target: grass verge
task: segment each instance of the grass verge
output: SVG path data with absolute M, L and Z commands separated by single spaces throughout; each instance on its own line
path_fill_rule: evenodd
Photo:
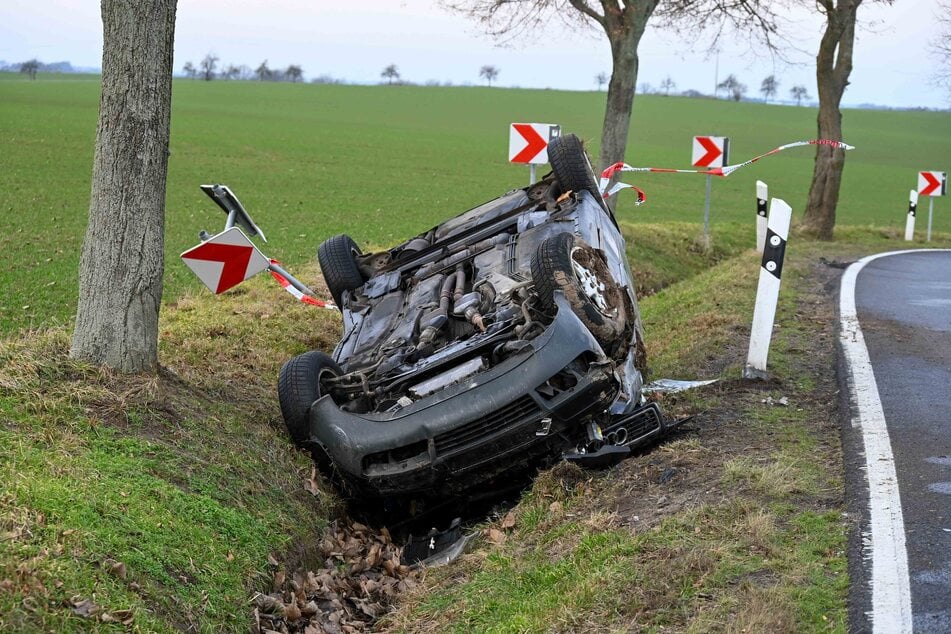
M 241 631 L 248 628 L 250 591 L 271 588 L 270 560 L 288 561 L 291 571 L 321 532 L 336 503 L 333 495 L 312 485 L 310 457 L 292 450 L 280 429 L 272 385 L 281 361 L 306 346 L 327 347 L 339 325 L 329 312 L 317 314 L 286 300 L 263 278 L 226 297 L 185 297 L 164 311 L 162 322 L 162 374 L 157 378 L 119 376 L 67 359 L 68 335 L 63 329 L 33 333 L 0 343 L 0 617 L 0 631 Z

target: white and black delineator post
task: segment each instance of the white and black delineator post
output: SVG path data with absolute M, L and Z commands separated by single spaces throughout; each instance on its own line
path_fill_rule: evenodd
M 757 207 L 756 230 L 756 251 L 761 254 L 764 250 L 767 228 L 767 212 L 768 190 L 767 184 L 762 181 L 756 180 Z
M 915 190 L 910 190 L 909 200 L 909 204 L 906 221 L 905 234 L 905 241 L 912 241 L 914 238 L 914 232 L 918 199 L 918 192 Z
M 770 210 L 753 317 L 748 357 L 743 376 L 747 378 L 766 378 L 767 359 L 778 300 L 786 245 L 791 217 L 791 208 L 784 200 L 773 198 Z

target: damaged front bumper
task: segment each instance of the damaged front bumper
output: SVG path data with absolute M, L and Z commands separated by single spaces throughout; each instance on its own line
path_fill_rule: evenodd
M 559 294 L 557 315 L 546 331 L 531 341 L 530 347 L 493 367 L 390 414 L 358 414 L 342 411 L 328 395 L 313 403 L 310 414 L 311 442 L 318 454 L 325 453 L 333 469 L 354 494 L 376 496 L 407 494 L 458 494 L 490 481 L 496 476 L 560 457 L 563 451 L 573 448 L 584 436 L 583 422 L 603 416 L 620 392 L 613 362 L 607 360 L 600 346 Z M 537 390 L 569 366 L 575 367 L 573 385 L 565 390 Z

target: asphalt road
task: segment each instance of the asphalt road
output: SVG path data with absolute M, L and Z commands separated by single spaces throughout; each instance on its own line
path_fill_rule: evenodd
M 951 632 L 951 252 L 921 252 L 883 257 L 868 263 L 859 273 L 856 284 L 856 310 L 872 365 L 891 442 L 900 493 L 906 540 L 914 632 Z

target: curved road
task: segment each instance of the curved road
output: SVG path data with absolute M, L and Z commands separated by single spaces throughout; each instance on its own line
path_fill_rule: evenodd
M 913 627 L 914 632 L 951 632 L 951 251 L 925 251 L 890 255 L 869 261 L 859 270 L 855 283 L 855 309 L 873 372 L 892 452 L 900 499 L 897 527 L 903 523 L 908 578 L 899 579 L 911 593 L 911 619 L 898 629 Z M 870 623 L 865 615 L 853 613 L 853 628 L 859 631 L 886 631 L 880 622 Z M 875 505 L 874 476 L 869 475 L 872 505 Z M 890 574 L 901 576 L 900 562 Z M 873 541 L 871 551 L 881 546 Z M 865 610 L 873 611 L 875 606 L 867 605 Z M 868 473 L 876 468 L 869 462 Z M 856 385 L 860 377 L 853 373 Z M 866 434 L 865 447 L 870 445 Z

